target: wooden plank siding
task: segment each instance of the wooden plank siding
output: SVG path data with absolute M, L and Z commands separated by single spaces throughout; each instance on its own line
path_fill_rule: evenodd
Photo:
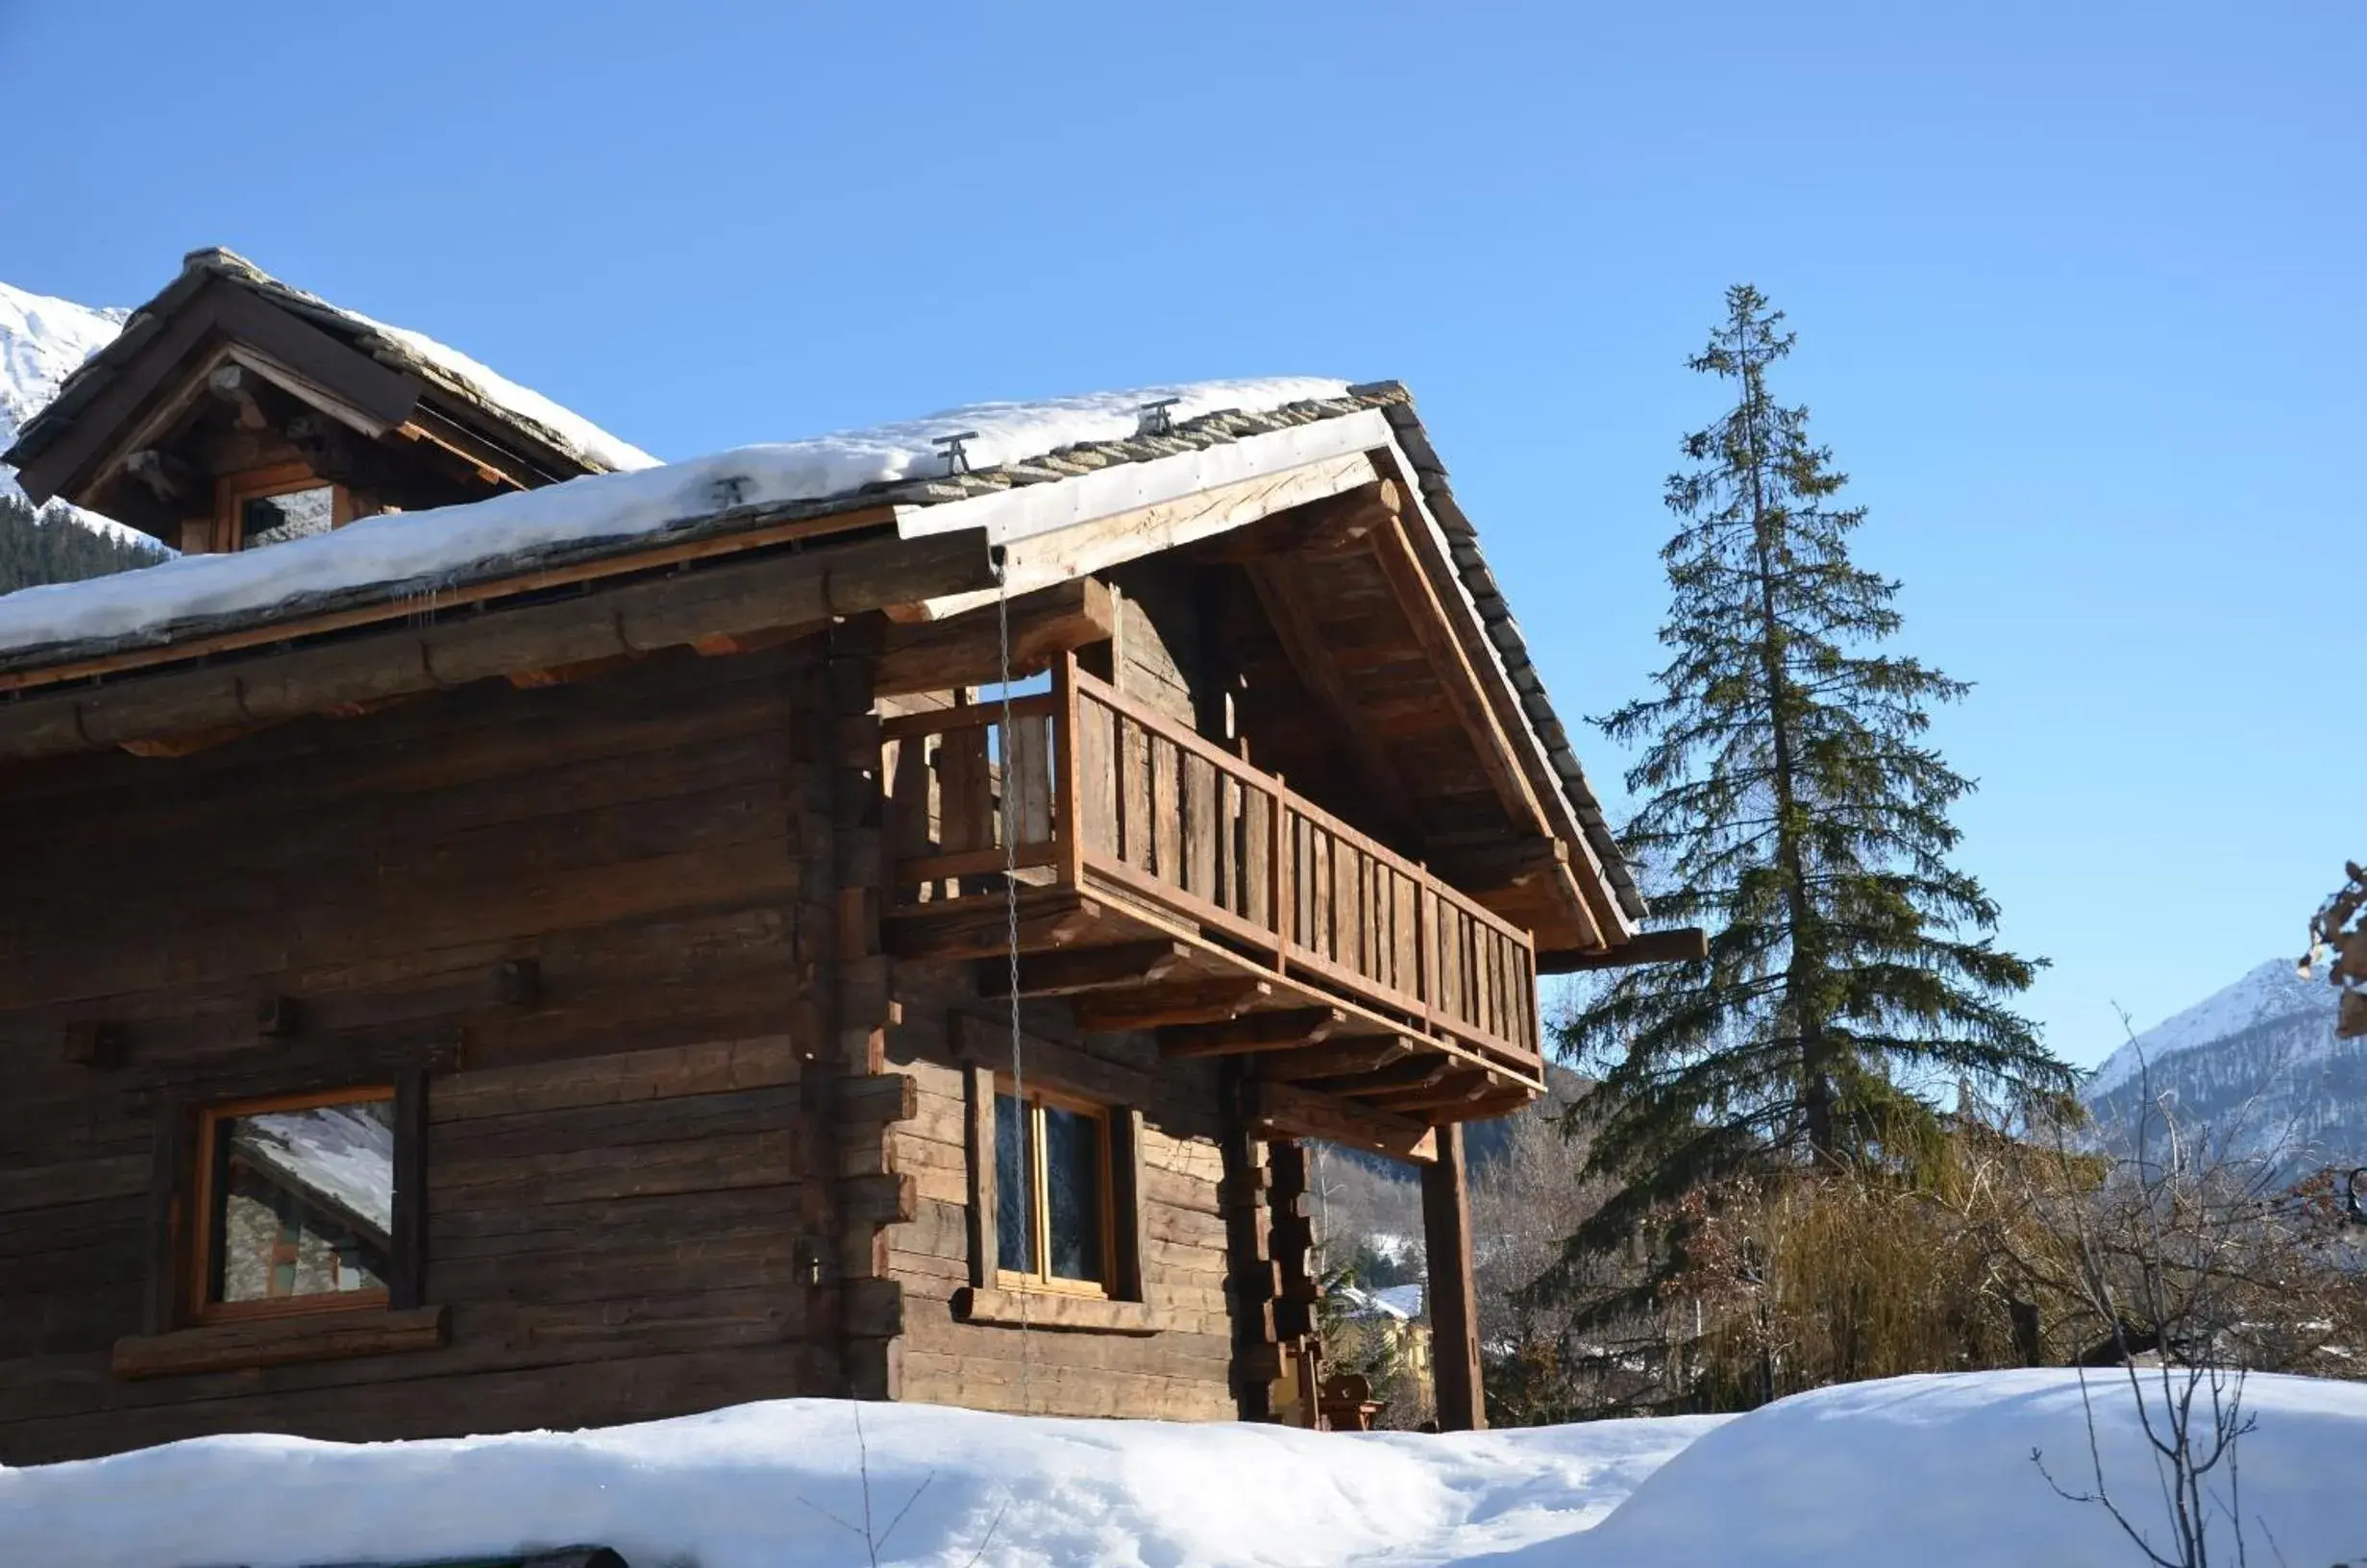
M 110 753 L 59 759 L 0 773 L 0 1463 L 32 1463 L 232 1429 L 377 1438 L 629 1420 L 830 1386 L 832 1353 L 808 1337 L 799 1248 L 801 1193 L 817 1162 L 845 1156 L 804 1146 L 796 1029 L 820 958 L 802 910 L 817 894 L 815 769 L 791 745 L 797 653 L 657 658 L 594 683 L 522 691 L 492 682 L 355 720 L 305 722 L 170 764 Z M 426 1074 L 425 1301 L 449 1311 L 444 1349 L 127 1381 L 108 1370 L 113 1342 L 148 1330 L 151 1159 L 160 1103 L 270 1090 L 290 1073 L 368 1081 L 436 1041 L 456 1041 L 457 1066 Z M 63 1032 L 75 1020 L 102 1020 L 124 1043 L 112 1071 L 64 1062 Z M 504 1004 L 494 969 L 520 957 L 539 966 L 536 1005 Z M 291 1039 L 258 1032 L 258 995 L 293 997 L 303 1021 Z

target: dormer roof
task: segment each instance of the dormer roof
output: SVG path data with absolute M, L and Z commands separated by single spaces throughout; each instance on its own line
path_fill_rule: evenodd
M 397 434 L 438 447 L 506 487 L 530 488 L 580 476 L 650 468 L 657 459 L 562 406 L 432 339 L 341 307 L 277 280 L 234 253 L 217 248 L 190 252 L 174 281 L 133 313 L 119 336 L 78 368 L 0 460 L 17 467 L 22 487 L 37 502 L 58 497 L 106 512 L 104 491 L 121 478 L 121 465 L 195 397 L 207 373 L 233 362 L 372 441 Z

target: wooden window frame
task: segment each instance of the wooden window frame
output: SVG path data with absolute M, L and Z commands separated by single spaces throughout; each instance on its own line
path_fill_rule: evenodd
M 1005 1099 L 1017 1099 L 1028 1121 L 1022 1147 L 1028 1153 L 1030 1189 L 1025 1199 L 1036 1273 L 1002 1268 L 999 1248 L 1002 1194 L 997 1182 L 997 1208 L 987 1225 L 988 1262 L 994 1286 L 1001 1289 L 1075 1296 L 1097 1300 L 1122 1300 L 1125 1269 L 1119 1250 L 1119 1191 L 1114 1178 L 1119 1151 L 1116 1130 L 1121 1112 L 1116 1108 L 1030 1081 L 1017 1087 L 1005 1074 L 994 1074 L 992 1084 L 997 1116 Z M 1077 1280 L 1050 1274 L 1049 1209 L 1044 1111 L 1048 1106 L 1090 1117 L 1096 1126 L 1100 1157 L 1098 1164 L 1101 1280 Z M 999 1145 L 988 1154 L 997 1161 L 999 1177 Z
M 394 1152 L 389 1272 L 404 1269 L 403 1237 L 418 1231 L 417 1191 L 406 1189 L 407 1138 L 404 1086 L 396 1082 L 380 1082 L 338 1089 L 247 1098 L 206 1105 L 197 1110 L 191 1138 L 190 1215 L 181 1265 L 185 1291 L 181 1318 L 195 1326 L 356 1311 L 386 1311 L 403 1292 L 395 1280 L 371 1289 L 238 1302 L 209 1300 L 217 1237 L 214 1183 L 222 1126 L 235 1118 L 276 1112 L 386 1100 L 393 1108 Z
M 216 479 L 210 549 L 211 552 L 239 552 L 247 548 L 240 520 L 245 502 L 311 489 L 327 488 L 332 491 L 332 528 L 340 528 L 352 521 L 355 514 L 352 495 L 345 486 L 324 478 L 304 462 L 287 462 L 224 474 Z M 185 550 L 188 530 L 185 527 Z

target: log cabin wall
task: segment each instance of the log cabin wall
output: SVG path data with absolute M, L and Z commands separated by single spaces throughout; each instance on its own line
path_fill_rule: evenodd
M 914 1115 L 886 1127 L 888 1168 L 913 1180 L 913 1219 L 886 1227 L 887 1272 L 900 1288 L 902 1337 L 897 1349 L 900 1398 L 1023 1413 L 1226 1420 L 1240 1413 L 1242 1385 L 1235 1373 L 1217 1064 L 1162 1062 L 1154 1039 L 1144 1032 L 1080 1034 L 1068 1003 L 1030 1001 L 1022 1012 L 1021 1067 L 1027 1081 L 1140 1117 L 1139 1175 L 1116 1222 L 1136 1231 L 1137 1294 L 1155 1327 L 1147 1332 L 965 1320 L 962 1293 L 993 1283 L 993 1219 L 976 1185 L 977 1090 L 1012 1066 L 1008 1002 L 982 994 L 981 974 L 997 961 L 902 961 L 892 965 L 899 1023 L 888 1032 L 886 1068 L 913 1080 Z M 1163 707 L 1189 715 L 1194 693 L 1143 600 L 1126 600 L 1124 632 L 1094 652 L 1119 658 L 1130 691 L 1164 690 Z M 896 698 L 880 704 L 891 715 L 949 707 L 950 692 Z
M 1111 574 L 1120 624 L 1102 664 L 1111 666 L 1109 676 L 1117 686 L 1188 723 L 1202 723 L 1208 717 L 1207 701 L 1217 683 L 1209 664 L 1216 650 L 1203 635 L 1196 572 L 1171 560 L 1153 558 Z M 1221 728 L 1202 731 L 1221 740 Z
M 1029 1323 L 961 1321 L 956 1298 L 992 1277 L 990 1216 L 973 1212 L 973 1161 L 968 1147 L 973 1068 L 990 1078 L 1010 1068 L 1009 1029 L 1001 1002 L 982 1002 L 970 966 L 901 962 L 896 975 L 904 1022 L 890 1037 L 890 1066 L 917 1083 L 917 1115 L 889 1129 L 894 1167 L 917 1179 L 915 1219 L 888 1227 L 889 1267 L 902 1289 L 901 1398 L 978 1409 L 1053 1415 L 1229 1419 L 1237 1413 L 1226 1286 L 1226 1232 L 1220 1207 L 1216 1082 L 1213 1064 L 1161 1064 L 1155 1045 L 1144 1035 L 1077 1036 L 1059 1003 L 1029 1003 L 1024 1016 L 1021 1066 L 1026 1082 L 1141 1115 L 1140 1182 L 1116 1222 L 1140 1235 L 1140 1295 L 1150 1330 L 1054 1326 L 1041 1305 Z
M 860 1284 L 873 1224 L 909 1204 L 880 1158 L 878 1084 L 839 1080 L 828 1107 L 841 1147 L 818 1156 L 803 1042 L 835 1027 L 832 821 L 828 716 L 810 712 L 817 660 L 809 649 L 731 657 L 656 656 L 597 680 L 523 691 L 495 681 L 358 718 L 296 723 L 174 761 L 95 752 L 0 774 L 0 1463 L 31 1463 L 235 1429 L 360 1439 L 623 1421 L 883 1379 L 884 1367 L 843 1364 L 840 1336 L 893 1329 L 894 1295 Z M 117 1341 L 155 1331 L 153 1170 L 163 1106 L 381 1077 L 413 1066 L 427 1070 L 424 1300 L 445 1311 L 445 1348 L 128 1380 L 110 1368 Z M 804 1176 L 823 1158 L 849 1173 L 823 1192 Z

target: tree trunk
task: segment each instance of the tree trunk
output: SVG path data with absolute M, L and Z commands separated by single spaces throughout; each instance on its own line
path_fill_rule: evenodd
M 1766 458 L 1761 427 L 1763 394 L 1745 328 L 1738 328 L 1738 356 L 1743 386 L 1742 419 L 1748 453 L 1747 476 L 1754 539 L 1754 560 L 1762 619 L 1760 655 L 1767 695 L 1776 802 L 1776 856 L 1784 873 L 1787 913 L 1792 928 L 1783 1012 L 1800 1041 L 1800 1111 L 1812 1152 L 1822 1162 L 1836 1153 L 1831 1070 L 1825 1056 L 1821 1020 L 1806 998 L 1822 958 L 1813 937 L 1814 916 L 1809 902 L 1797 811 L 1798 797 L 1791 691 L 1784 655 L 1782 625 L 1774 604 L 1775 531 L 1768 514 L 1763 475 Z

